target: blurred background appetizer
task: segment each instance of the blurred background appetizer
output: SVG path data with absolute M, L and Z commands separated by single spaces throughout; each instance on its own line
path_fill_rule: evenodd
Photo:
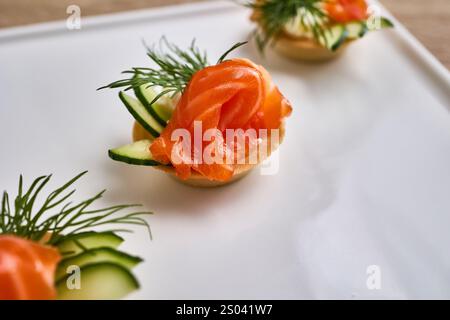
M 290 58 L 307 61 L 319 61 L 328 60 L 337 56 L 352 42 L 364 36 L 370 31 L 393 27 L 392 23 L 386 18 L 372 14 L 366 0 L 255 0 L 244 4 L 253 10 L 251 18 L 258 26 L 253 34 L 259 50 L 263 52 L 267 46 L 273 47 L 275 51 Z
M 175 176 L 185 183 L 196 186 L 216 186 L 226 184 L 243 176 L 265 159 L 277 148 L 284 136 L 284 119 L 291 114 L 291 106 L 273 82 L 268 72 L 262 67 L 246 59 L 227 59 L 227 54 L 245 43 L 236 44 L 221 56 L 215 64 L 209 63 L 205 52 L 200 51 L 194 41 L 186 51 L 162 38 L 158 47 L 147 47 L 147 54 L 157 67 L 153 68 L 133 68 L 125 72 L 129 78 L 114 82 L 102 88 L 121 88 L 134 91 L 136 99 L 121 90 L 119 97 L 136 121 L 133 130 L 134 143 L 110 150 L 109 154 L 112 159 L 130 164 L 151 166 Z
M 97 299 L 120 299 L 140 287 L 131 269 L 143 260 L 117 249 L 124 240 L 116 233 L 130 231 L 127 227 L 134 225 L 149 227 L 143 216 L 150 214 L 149 212 L 122 213 L 123 210 L 135 207 L 137 205 L 120 205 L 94 210 L 91 205 L 103 196 L 103 191 L 84 201 L 72 204 L 69 200 L 76 190 L 71 187 L 86 172 L 83 172 L 49 194 L 46 199 L 38 199 L 43 189 L 50 180 L 51 176 L 40 176 L 25 190 L 22 177 L 20 177 L 18 192 L 14 199 L 10 198 L 7 192 L 3 193 L 0 215 L 0 300 Z M 102 231 L 96 231 L 98 227 L 110 227 Z M 36 203 L 42 200 L 42 204 L 39 208 Z

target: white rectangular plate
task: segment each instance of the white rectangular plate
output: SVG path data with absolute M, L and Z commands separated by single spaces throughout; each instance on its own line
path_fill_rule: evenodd
M 226 187 L 208 190 L 187 187 L 152 169 L 124 165 L 108 160 L 106 150 L 129 142 L 132 120 L 113 90 L 96 92 L 96 88 L 117 79 L 121 71 L 133 66 L 146 66 L 149 62 L 141 42 L 153 43 L 163 35 L 179 45 L 188 45 L 194 36 L 200 47 L 207 49 L 212 62 L 233 43 L 247 39 L 252 29 L 247 10 L 225 2 L 205 3 L 82 19 L 82 30 L 67 31 L 64 22 L 0 31 L 0 187 L 14 192 L 20 172 L 28 181 L 39 174 L 55 173 L 54 187 L 84 169 L 91 171 L 78 185 L 77 200 L 105 188 L 109 190 L 101 204 L 140 203 L 157 214 L 150 218 L 154 238 L 151 242 L 142 229 L 127 237 L 125 249 L 147 260 L 136 269 L 142 288 L 129 297 L 146 299 L 203 298 L 265 299 L 330 298 L 450 298 L 450 84 L 448 72 L 397 23 L 397 29 L 374 33 L 352 45 L 342 57 L 330 63 L 310 65 L 292 62 L 269 52 L 266 59 L 260 58 L 252 43 L 232 54 L 251 59 L 267 67 L 282 91 L 294 104 L 294 112 L 287 122 L 287 135 L 280 151 L 280 169 L 276 175 L 262 176 L 256 171 L 241 181 Z M 381 287 L 378 291 L 372 286 L 379 274 Z

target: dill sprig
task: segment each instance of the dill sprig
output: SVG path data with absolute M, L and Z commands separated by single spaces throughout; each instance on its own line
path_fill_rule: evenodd
M 147 56 L 156 64 L 157 68 L 139 67 L 134 67 L 121 73 L 126 74 L 130 74 L 129 78 L 119 80 L 99 88 L 98 90 L 106 88 L 124 88 L 125 91 L 132 89 L 136 89 L 144 85 L 147 87 L 158 87 L 163 89 L 154 99 L 150 104 L 151 105 L 164 95 L 168 94 L 175 95 L 183 92 L 193 75 L 199 71 L 210 65 L 205 51 L 201 51 L 197 46 L 194 38 L 187 49 L 183 49 L 169 42 L 166 37 L 162 37 L 158 46 L 154 45 L 150 47 L 144 43 L 147 50 Z M 219 59 L 217 63 L 223 62 L 229 53 L 246 43 L 246 42 L 236 44 L 222 55 Z
M 69 238 L 79 233 L 89 231 L 98 226 L 129 225 L 137 225 L 146 227 L 151 235 L 149 225 L 143 217 L 152 213 L 143 211 L 128 213 L 120 213 L 126 209 L 135 208 L 141 205 L 118 205 L 100 209 L 91 209 L 92 204 L 101 198 L 106 190 L 100 192 L 89 199 L 74 204 L 69 199 L 77 189 L 67 190 L 78 180 L 88 172 L 86 171 L 79 174 L 49 194 L 39 208 L 35 209 L 35 204 L 43 189 L 51 179 L 52 175 L 41 176 L 34 180 L 25 191 L 22 174 L 20 177 L 17 195 L 11 204 L 8 192 L 4 191 L 1 203 L 0 214 L 0 234 L 10 234 L 34 241 L 52 245 Z M 127 227 L 104 230 L 112 232 L 132 232 Z
M 306 30 L 311 32 L 314 37 L 318 42 L 322 41 L 326 43 L 327 39 L 325 34 L 326 30 L 324 26 L 328 19 L 327 15 L 323 10 L 321 6 L 324 0 L 256 0 L 245 3 L 244 5 L 254 10 L 255 14 L 255 19 L 260 23 L 262 28 L 255 30 L 254 35 L 259 50 L 263 52 L 266 46 L 273 43 L 278 35 L 282 32 L 284 26 L 293 19 L 298 18 L 302 27 Z

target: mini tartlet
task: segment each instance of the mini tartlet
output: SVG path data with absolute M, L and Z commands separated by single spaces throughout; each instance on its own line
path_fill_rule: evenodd
M 38 177 L 30 184 L 29 188 L 25 188 L 21 175 L 19 182 L 18 192 L 15 198 L 10 198 L 6 190 L 3 194 L 0 212 L 0 258 L 0 300 L 48 300 L 59 299 L 64 300 L 119 299 L 138 289 L 139 284 L 133 273 L 133 268 L 143 260 L 138 257 L 133 256 L 118 249 L 124 239 L 116 233 L 130 231 L 128 227 L 139 225 L 149 227 L 143 217 L 151 212 L 123 212 L 124 209 L 135 207 L 137 205 L 118 205 L 105 208 L 92 209 L 91 205 L 103 196 L 103 191 L 82 202 L 74 203 L 69 199 L 74 193 L 73 184 L 87 172 L 83 172 L 50 193 L 43 199 L 39 199 L 45 186 L 49 183 L 51 175 Z M 32 209 L 36 201 L 43 202 L 42 206 Z M 100 226 L 107 228 L 102 231 L 95 230 Z M 9 199 L 14 199 L 14 205 L 9 205 Z
M 254 35 L 260 51 L 264 51 L 269 43 L 275 51 L 289 58 L 304 61 L 324 61 L 332 59 L 340 55 L 351 43 L 365 35 L 370 31 L 394 26 L 387 18 L 369 15 L 369 9 L 365 0 L 309 0 L 303 1 L 256 0 L 247 4 L 253 11 L 250 19 L 257 24 Z
M 198 187 L 213 187 L 228 184 L 243 177 L 267 158 L 277 148 L 284 138 L 285 128 L 284 122 L 291 112 L 291 105 L 274 84 L 268 72 L 262 67 L 246 59 L 225 59 L 229 53 L 245 43 L 238 43 L 225 53 L 216 64 L 208 64 L 206 56 L 193 43 L 188 50 L 183 50 L 163 39 L 162 46 L 158 51 L 154 48 L 148 48 L 148 56 L 157 64 L 159 68 L 132 68 L 130 78 L 117 81 L 103 87 L 133 89 L 135 98 L 122 91 L 118 95 L 135 120 L 132 133 L 133 144 L 109 150 L 109 156 L 114 160 L 136 165 L 150 166 L 171 175 L 186 184 Z

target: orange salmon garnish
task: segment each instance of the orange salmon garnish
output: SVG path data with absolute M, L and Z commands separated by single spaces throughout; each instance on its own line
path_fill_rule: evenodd
M 325 10 L 328 14 L 332 20 L 341 23 L 363 20 L 367 19 L 368 15 L 367 11 L 368 7 L 365 0 L 328 0 L 324 5 Z
M 195 73 L 185 89 L 169 123 L 158 138 L 152 144 L 150 149 L 155 160 L 167 164 L 172 163 L 176 170 L 177 175 L 182 179 L 188 179 L 193 170 L 212 180 L 227 181 L 233 176 L 234 164 L 197 164 L 193 165 L 185 162 L 177 164 L 172 161 L 172 152 L 177 143 L 171 140 L 173 131 L 180 128 L 187 129 L 193 136 L 194 128 L 194 121 L 201 121 L 203 133 L 208 129 L 218 129 L 224 136 L 226 129 L 275 129 L 279 128 L 284 117 L 288 116 L 291 111 L 291 106 L 273 83 L 267 71 L 262 67 L 256 65 L 247 59 L 233 59 L 203 69 Z
M 17 237 L 17 236 L 4 235 L 0 237 L 0 300 L 35 300 L 56 299 L 56 292 L 54 284 L 54 276 L 57 265 L 61 258 L 57 249 Z

